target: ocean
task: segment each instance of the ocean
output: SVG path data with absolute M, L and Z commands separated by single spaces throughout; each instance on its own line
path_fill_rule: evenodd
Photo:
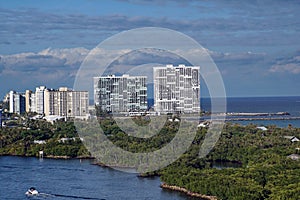
M 250 123 L 260 125 L 275 125 L 279 127 L 287 127 L 289 124 L 295 127 L 300 127 L 300 119 L 291 119 L 289 118 L 300 117 L 300 96 L 287 96 L 285 97 L 227 97 L 227 113 L 270 113 L 286 112 L 291 115 L 285 116 L 277 116 L 277 120 L 272 117 L 273 120 L 270 120 L 270 117 L 265 117 L 266 120 L 242 120 L 232 121 L 232 123 L 236 123 L 245 125 Z M 211 111 L 211 98 L 201 98 L 200 103 L 202 110 L 207 111 Z M 154 100 L 149 98 L 148 103 L 149 107 L 154 105 Z M 285 120 L 279 119 L 280 118 L 285 118 Z

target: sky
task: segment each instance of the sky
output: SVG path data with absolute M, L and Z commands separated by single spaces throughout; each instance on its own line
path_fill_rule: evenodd
M 149 27 L 161 27 L 181 32 L 192 38 L 204 47 L 210 55 L 217 66 L 223 78 L 227 96 L 231 97 L 246 96 L 300 96 L 300 2 L 296 0 L 273 0 L 257 1 L 253 0 L 237 1 L 230 0 L 226 1 L 216 0 L 209 1 L 187 0 L 66 0 L 14 0 L 8 1 L 0 0 L 0 99 L 11 90 L 22 92 L 28 89 L 34 90 L 38 85 L 45 85 L 49 88 L 57 88 L 61 86 L 73 87 L 75 77 L 83 61 L 91 50 L 101 42 L 118 33 L 136 28 Z M 209 94 L 203 89 L 203 97 Z

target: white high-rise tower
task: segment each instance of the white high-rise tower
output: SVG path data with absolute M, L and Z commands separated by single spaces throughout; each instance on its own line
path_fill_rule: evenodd
M 153 67 L 154 85 L 154 105 L 155 111 L 163 113 L 175 112 L 190 113 L 195 113 L 200 112 L 200 79 L 199 75 L 200 67 L 196 66 L 187 66 L 183 65 L 175 66 L 171 65 L 167 65 L 163 67 Z
M 110 76 L 94 77 L 94 99 L 95 105 L 99 107 L 102 111 L 113 112 L 118 112 L 141 111 L 145 111 L 147 108 L 147 97 L 146 76 L 133 76 L 125 75 L 121 76 L 109 75 Z

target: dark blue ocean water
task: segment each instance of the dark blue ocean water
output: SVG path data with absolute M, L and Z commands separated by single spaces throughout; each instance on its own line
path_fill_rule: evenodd
M 292 114 L 296 114 L 300 115 L 300 96 L 294 96 L 292 97 L 227 97 L 226 102 L 227 100 L 227 112 L 281 112 L 286 111 L 284 112 L 289 112 Z M 201 98 L 201 108 L 206 111 L 210 111 L 211 109 L 211 103 L 210 98 Z M 154 100 L 152 99 L 148 99 L 148 103 L 149 107 L 150 107 L 154 105 Z
M 293 97 L 228 97 L 226 101 L 227 101 L 227 112 L 234 112 L 239 113 L 237 112 L 260 113 L 269 113 L 286 112 L 290 113 L 290 117 L 300 117 L 300 96 L 295 96 Z M 261 125 L 269 125 L 273 124 L 282 127 L 286 127 L 290 124 L 296 127 L 300 127 L 300 120 L 253 120 L 249 121 L 233 121 L 233 123 L 247 124 L 251 123 Z M 202 110 L 207 111 L 211 111 L 211 102 L 210 98 L 201 98 L 201 106 Z M 149 105 L 153 105 L 154 103 L 153 99 L 148 100 Z
M 291 97 L 232 97 L 227 98 L 227 112 L 233 112 L 237 113 L 241 112 L 252 113 L 270 113 L 287 112 L 291 115 L 284 117 L 300 117 L 300 96 L 295 96 Z M 245 125 L 250 123 L 260 125 L 275 125 L 279 127 L 286 127 L 290 124 L 296 127 L 300 127 L 300 120 L 298 119 L 296 120 L 264 120 L 234 121 L 231 123 L 237 123 Z M 201 108 L 206 111 L 210 111 L 211 109 L 210 98 L 205 98 L 201 99 Z M 282 118 L 282 116 L 278 116 L 276 117 Z
M 258 112 L 262 113 L 266 112 L 268 113 L 283 112 L 288 112 L 294 115 L 300 115 L 300 96 L 296 97 L 228 97 L 227 100 L 227 112 Z M 210 98 L 202 98 L 201 101 L 201 106 L 203 110 L 209 111 L 210 109 Z
M 90 160 L 64 160 L 46 159 L 40 160 L 37 158 L 30 158 L 6 156 L 0 158 L 0 200 L 9 200 L 42 199 L 51 200 L 55 199 L 60 200 L 85 199 L 96 199 L 117 200 L 121 199 L 140 200 L 162 199 L 171 200 L 176 199 L 181 200 L 189 198 L 180 193 L 167 191 L 160 188 L 160 181 L 159 177 L 151 178 L 139 178 L 134 174 L 117 171 L 109 168 L 105 168 L 91 164 Z M 30 186 L 36 187 L 39 192 L 49 194 L 43 196 L 27 198 L 25 193 Z M 50 194 L 55 194 L 59 196 L 50 196 Z

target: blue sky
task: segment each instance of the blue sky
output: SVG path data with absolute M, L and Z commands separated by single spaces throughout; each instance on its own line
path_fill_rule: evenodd
M 0 1 L 0 95 L 3 96 L 11 89 L 22 91 L 26 89 L 33 89 L 39 85 L 44 85 L 54 88 L 65 85 L 72 88 L 75 75 L 81 63 L 88 52 L 102 41 L 111 36 L 122 31 L 142 27 L 163 27 L 182 32 L 193 38 L 208 50 L 218 67 L 223 77 L 227 94 L 229 96 L 295 96 L 300 95 L 300 2 L 291 0 L 283 1 L 276 0 L 256 1 L 226 1 L 216 0 L 212 1 L 182 0 L 175 1 L 167 0 L 56 0 L 41 1 L 36 0 L 15 0 L 10 1 Z

